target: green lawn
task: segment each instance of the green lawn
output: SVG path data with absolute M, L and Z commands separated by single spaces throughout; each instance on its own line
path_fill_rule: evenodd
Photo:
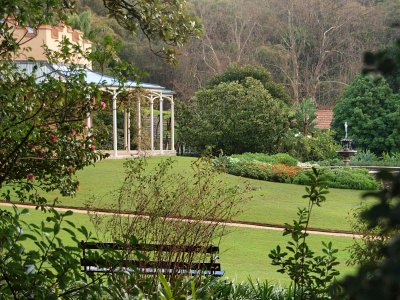
M 278 244 L 285 246 L 286 237 L 282 237 L 282 232 L 262 229 L 229 228 L 229 233 L 223 237 L 220 246 L 221 252 L 219 255 L 221 264 L 226 273 L 227 277 L 240 281 L 246 280 L 249 276 L 254 279 L 266 280 L 284 285 L 288 284 L 288 280 L 286 276 L 276 272 L 276 267 L 272 266 L 268 257 L 268 252 Z M 333 241 L 334 247 L 340 250 L 338 254 L 340 264 L 338 268 L 343 274 L 351 272 L 353 268 L 345 266 L 345 261 L 348 256 L 346 248 L 352 244 L 352 238 L 315 235 L 311 235 L 309 239 L 309 243 L 313 250 L 320 254 L 321 245 L 321 241 Z M 87 215 L 76 213 L 67 218 L 73 221 L 77 227 L 83 225 L 92 231 L 94 227 L 90 222 Z M 31 208 L 29 214 L 23 216 L 24 220 L 37 224 L 46 219 L 46 215 Z M 67 244 L 73 241 L 68 240 L 68 236 L 65 232 L 61 231 L 64 242 Z M 30 243 L 26 248 L 33 247 Z M 78 240 L 80 236 L 78 233 Z
M 250 276 L 254 279 L 258 278 L 284 284 L 288 283 L 287 278 L 276 272 L 276 268 L 270 265 L 268 252 L 278 244 L 284 245 L 284 239 L 281 232 L 261 229 L 252 229 L 232 228 L 230 234 L 224 237 L 220 246 L 222 251 L 220 255 L 222 264 L 227 276 L 232 279 L 243 280 Z M 306 206 L 306 201 L 300 197 L 304 194 L 304 186 L 269 182 L 247 179 L 225 174 L 221 174 L 222 178 L 230 185 L 242 185 L 247 182 L 253 185 L 252 200 L 243 204 L 243 212 L 235 218 L 238 220 L 259 223 L 282 224 L 296 218 L 297 207 Z M 112 192 L 120 186 L 124 178 L 123 160 L 113 160 L 109 159 L 97 163 L 92 167 L 88 167 L 77 174 L 80 181 L 80 189 L 75 198 L 59 198 L 61 204 L 66 206 L 83 207 L 87 201 L 96 196 L 95 205 L 101 206 L 101 203 L 112 204 L 115 198 Z M 348 217 L 350 211 L 359 205 L 362 191 L 331 189 L 326 202 L 321 207 L 314 210 L 310 226 L 317 228 L 349 230 Z M 311 246 L 317 253 L 321 246 L 321 241 L 332 241 L 335 247 L 340 249 L 339 256 L 341 262 L 340 269 L 342 273 L 350 272 L 353 268 L 346 267 L 344 263 L 348 254 L 345 248 L 352 244 L 352 238 L 313 235 L 310 239 Z M 186 157 L 176 157 L 176 162 L 172 172 L 191 176 L 190 164 L 195 159 Z M 86 215 L 74 214 L 73 218 L 74 222 L 85 225 L 89 228 L 93 228 Z M 43 216 L 37 212 L 32 211 L 29 217 L 31 221 L 38 222 Z M 153 167 L 165 158 L 150 158 L 149 163 L 149 168 Z M 59 197 L 54 192 L 51 197 Z
M 251 193 L 253 197 L 251 201 L 243 204 L 243 212 L 235 218 L 240 221 L 274 224 L 283 224 L 291 220 L 296 217 L 297 208 L 302 207 L 306 205 L 306 201 L 300 197 L 304 194 L 304 186 L 298 185 L 275 183 L 257 180 L 247 179 L 223 173 L 222 177 L 228 184 L 237 185 L 242 185 L 247 181 L 255 188 Z M 97 163 L 92 167 L 88 167 L 77 174 L 80 181 L 80 188 L 76 197 L 72 198 L 59 197 L 60 203 L 67 206 L 82 207 L 88 201 L 96 195 L 98 206 L 113 204 L 115 197 L 111 192 L 121 185 L 124 178 L 123 160 L 113 160 L 109 159 Z M 322 204 L 322 207 L 315 209 L 311 222 L 311 226 L 315 228 L 343 230 L 350 230 L 349 219 L 349 212 L 354 208 L 359 206 L 362 191 L 335 189 L 330 189 L 326 202 Z M 176 157 L 173 172 L 191 175 L 190 165 L 194 158 L 182 157 Z M 149 167 L 152 168 L 164 158 L 149 158 Z M 52 197 L 59 196 L 53 192 Z
M 234 228 L 229 235 L 222 238 L 220 260 L 223 267 L 226 271 L 226 276 L 232 279 L 243 281 L 249 276 L 253 279 L 257 278 L 270 281 L 275 283 L 286 284 L 289 282 L 287 276 L 277 272 L 277 267 L 272 266 L 268 253 L 280 243 L 282 249 L 286 246 L 287 237 L 282 237 L 282 232 L 262 229 Z M 345 249 L 353 243 L 353 238 L 316 235 L 309 236 L 309 244 L 312 250 L 321 255 L 322 241 L 328 242 L 332 241 L 334 248 L 339 249 L 338 256 L 340 264 L 338 268 L 342 275 L 350 273 L 355 268 L 346 266 L 345 262 L 349 256 L 348 250 Z

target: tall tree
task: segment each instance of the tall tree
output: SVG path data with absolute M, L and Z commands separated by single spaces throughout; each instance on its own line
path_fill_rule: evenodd
M 242 65 L 250 63 L 253 61 L 252 57 L 254 48 L 258 45 L 262 35 L 261 28 L 263 22 L 260 7 L 263 1 L 261 0 L 235 0 L 231 1 L 225 0 L 220 1 L 205 0 L 193 1 L 193 11 L 200 17 L 204 27 L 204 33 L 201 38 L 194 40 L 182 49 L 182 55 L 180 63 L 174 71 L 174 86 L 186 101 L 191 97 L 198 88 L 203 87 L 210 77 L 225 70 L 229 65 L 234 64 Z

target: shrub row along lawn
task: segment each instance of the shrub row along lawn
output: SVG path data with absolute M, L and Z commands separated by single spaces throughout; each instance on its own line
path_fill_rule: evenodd
M 277 268 L 271 265 L 268 254 L 278 243 L 282 246 L 286 244 L 286 237 L 282 237 L 282 232 L 270 230 L 230 227 L 227 234 L 222 239 L 219 246 L 221 251 L 219 255 L 221 264 L 226 273 L 226 277 L 233 279 L 239 282 L 244 281 L 249 277 L 253 279 L 267 280 L 275 284 L 287 285 L 289 281 L 286 276 L 276 272 Z M 321 254 L 321 241 L 332 241 L 335 248 L 339 249 L 338 257 L 340 264 L 338 268 L 342 275 L 352 272 L 354 268 L 346 266 L 345 262 L 349 254 L 346 248 L 352 244 L 352 238 L 331 236 L 311 235 L 309 239 L 309 245 L 317 253 Z M 73 221 L 77 227 L 84 226 L 93 231 L 94 227 L 86 214 L 75 213 L 66 220 Z M 46 219 L 47 215 L 34 209 L 30 209 L 28 214 L 23 216 L 23 220 L 32 223 L 39 224 Z M 61 237 L 67 245 L 73 242 L 69 239 L 69 235 L 61 230 Z M 26 245 L 27 250 L 33 247 L 33 242 Z M 77 232 L 78 241 L 82 238 L 81 234 Z M 2 209 L 12 209 L 1 205 Z
M 225 170 L 230 174 L 250 178 L 270 181 L 275 182 L 291 183 L 305 185 L 310 183 L 309 175 L 313 170 L 305 170 L 297 166 L 297 161 L 288 154 L 283 154 L 269 155 L 258 153 L 246 153 L 241 155 L 234 155 L 230 157 L 221 157 L 215 160 L 215 164 Z M 378 188 L 378 183 L 373 177 L 369 175 L 367 169 L 360 169 L 342 168 L 338 169 L 320 168 L 328 186 L 332 188 L 344 188 L 362 190 L 374 190 Z
M 303 207 L 306 202 L 301 197 L 304 193 L 304 186 L 292 184 L 277 183 L 259 180 L 249 179 L 222 173 L 220 178 L 230 185 L 243 185 L 248 184 L 252 187 L 251 200 L 243 204 L 242 213 L 236 216 L 235 220 L 248 222 L 268 224 L 282 225 L 296 217 L 297 207 Z M 87 201 L 92 200 L 95 207 L 110 207 L 115 202 L 116 196 L 113 192 L 122 184 L 124 177 L 123 159 L 119 160 L 108 159 L 96 163 L 94 167 L 88 167 L 77 174 L 80 184 L 79 191 L 74 198 L 63 197 L 55 193 L 49 195 L 48 199 L 58 198 L 60 205 L 75 207 L 84 207 Z M 311 227 L 323 229 L 338 230 L 350 230 L 351 211 L 360 206 L 362 191 L 343 189 L 331 189 L 326 201 L 321 206 L 316 208 L 311 221 Z M 193 174 L 190 167 L 194 159 L 186 157 L 176 157 L 172 171 L 189 176 Z M 148 160 L 148 168 L 153 168 L 164 158 L 156 157 Z

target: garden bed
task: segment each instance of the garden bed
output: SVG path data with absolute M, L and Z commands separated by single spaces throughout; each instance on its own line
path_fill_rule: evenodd
M 226 172 L 230 174 L 244 177 L 275 182 L 290 183 L 306 185 L 310 183 L 309 175 L 313 171 L 297 166 L 297 161 L 288 154 L 281 154 L 269 155 L 258 153 L 246 153 L 241 155 L 236 155 L 229 157 L 221 157 L 215 160 L 215 164 L 220 167 Z M 358 168 L 354 169 L 347 167 L 332 169 L 329 167 L 320 167 L 328 187 L 335 188 L 342 188 L 362 190 L 376 190 L 379 186 L 378 182 L 369 174 L 367 169 Z

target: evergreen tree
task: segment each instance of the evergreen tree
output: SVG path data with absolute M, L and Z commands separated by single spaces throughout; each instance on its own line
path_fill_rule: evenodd
M 384 152 L 400 151 L 400 111 L 399 107 L 400 101 L 400 96 L 394 93 L 383 77 L 377 79 L 370 76 L 358 76 L 345 91 L 334 108 L 334 116 L 332 124 L 332 128 L 337 132 L 337 139 L 345 137 L 344 128 L 344 123 L 347 122 L 349 127 L 349 137 L 354 138 L 357 149 L 368 149 L 377 154 Z

